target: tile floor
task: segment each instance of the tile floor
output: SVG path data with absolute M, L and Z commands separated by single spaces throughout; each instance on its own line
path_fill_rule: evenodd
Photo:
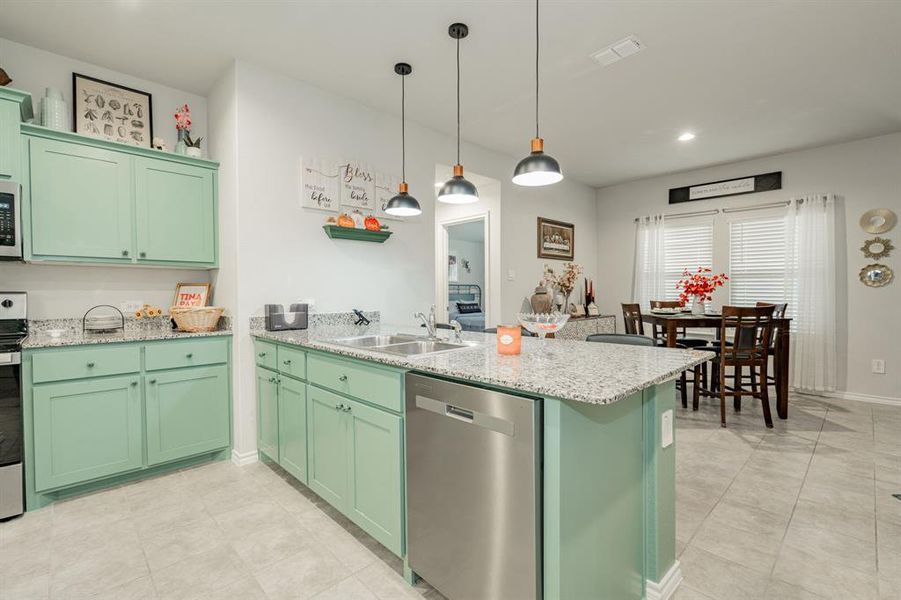
M 0 526 L 0 600 L 93 599 L 124 600 L 237 600 L 306 598 L 361 600 L 442 599 L 427 583 L 411 589 L 401 580 L 401 562 L 315 495 L 262 463 L 239 468 L 226 462 L 196 468 L 59 503 Z M 677 415 L 677 550 L 685 579 L 677 600 L 799 599 L 839 598 L 843 600 L 901 598 L 901 503 L 890 495 L 901 491 L 901 408 L 795 397 L 789 420 L 767 433 L 756 403 L 737 416 L 728 411 L 729 429 L 719 428 L 717 407 L 708 401 L 697 414 L 680 408 Z

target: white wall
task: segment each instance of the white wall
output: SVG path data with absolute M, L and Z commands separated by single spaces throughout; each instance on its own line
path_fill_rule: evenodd
M 478 285 L 484 292 L 485 288 L 484 255 L 484 243 L 457 239 L 453 238 L 453 226 L 449 232 L 449 254 L 457 257 L 458 266 L 457 275 L 457 280 L 450 283 L 471 284 Z M 468 261 L 470 268 L 468 273 L 464 267 L 464 261 Z
M 245 326 L 249 317 L 262 314 L 263 303 L 315 298 L 317 311 L 343 311 L 354 307 L 380 310 L 384 322 L 410 323 L 412 313 L 431 305 L 434 295 L 434 168 L 454 158 L 454 138 L 413 123 L 407 124 L 407 175 L 411 193 L 421 201 L 423 214 L 406 222 L 388 221 L 395 235 L 383 245 L 327 239 L 321 228 L 328 214 L 299 207 L 299 160 L 302 155 L 355 158 L 369 163 L 377 171 L 396 174 L 400 169 L 399 118 L 239 60 L 234 69 L 235 86 L 220 82 L 211 96 L 213 139 L 222 134 L 218 128 L 229 126 L 228 107 L 236 107 L 237 137 L 234 143 L 237 197 L 234 240 L 226 240 L 227 230 L 222 231 L 223 247 L 232 243 L 237 250 L 234 267 L 223 265 L 218 276 L 240 282 L 236 295 L 236 369 L 243 377 L 235 382 L 236 414 L 236 451 L 241 455 L 255 450 L 255 435 L 252 348 Z M 537 215 L 577 222 L 577 255 L 591 273 L 596 267 L 596 237 L 588 231 L 594 222 L 596 207 L 593 189 L 571 181 L 543 190 L 517 188 L 508 181 L 517 159 L 465 144 L 462 158 L 468 169 L 502 181 L 501 197 L 503 204 L 501 257 L 505 318 L 510 318 L 540 277 L 542 261 L 535 258 L 535 232 Z M 407 100 L 415 103 L 415 74 L 407 86 Z M 513 281 L 506 280 L 508 268 L 516 271 Z M 223 272 L 233 267 L 236 275 Z
M 210 280 L 208 271 L 123 267 L 49 265 L 0 262 L 0 290 L 29 292 L 29 318 L 80 317 L 88 308 L 99 303 L 118 304 L 131 299 L 165 307 L 171 304 L 177 282 L 204 282 Z M 71 107 L 72 71 L 150 92 L 153 96 L 154 114 L 154 134 L 166 138 L 173 147 L 176 136 L 170 115 L 178 105 L 187 102 L 191 106 L 197 133 L 206 136 L 206 100 L 201 97 L 110 70 L 0 38 L 0 63 L 13 80 L 11 87 L 31 92 L 35 101 L 35 115 L 39 114 L 39 100 L 47 86 L 59 88 Z
M 602 311 L 621 314 L 619 303 L 630 300 L 634 252 L 635 216 L 653 213 L 671 214 L 729 206 L 747 206 L 781 200 L 812 192 L 835 193 L 841 200 L 836 233 L 837 259 L 843 272 L 836 289 L 839 327 L 839 389 L 848 393 L 901 400 L 901 356 L 896 339 L 901 331 L 901 280 L 882 288 L 868 288 L 858 281 L 859 269 L 870 262 L 858 249 L 869 235 L 859 228 L 858 221 L 862 213 L 872 208 L 885 207 L 901 214 L 901 137 L 900 133 L 865 140 L 773 156 L 705 169 L 640 180 L 598 190 L 597 234 L 599 247 L 597 296 Z M 671 206 L 667 202 L 670 188 L 779 170 L 783 171 L 783 189 L 727 199 L 722 198 Z M 886 360 L 886 375 L 871 374 L 870 361 L 876 357 Z M 897 252 L 883 261 L 901 275 Z M 901 246 L 900 228 L 883 235 Z
M 10 87 L 30 92 L 33 98 L 35 122 L 40 124 L 40 101 L 47 87 L 54 87 L 61 91 L 71 111 L 72 105 L 72 73 L 74 72 L 147 92 L 152 95 L 154 137 L 162 137 L 172 149 L 177 139 L 173 114 L 178 107 L 186 103 L 190 105 L 193 123 L 192 132 L 208 141 L 207 112 L 207 103 L 204 97 L 91 64 L 0 38 L 0 64 L 13 80 Z

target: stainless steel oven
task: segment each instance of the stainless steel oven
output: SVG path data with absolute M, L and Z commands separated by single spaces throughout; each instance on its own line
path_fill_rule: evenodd
M 22 260 L 23 256 L 21 216 L 21 187 L 18 183 L 7 180 L 0 180 L 0 260 Z
M 24 510 L 23 493 L 23 432 L 21 358 L 21 342 L 27 334 L 26 305 L 26 293 L 0 293 L 0 521 L 22 514 Z

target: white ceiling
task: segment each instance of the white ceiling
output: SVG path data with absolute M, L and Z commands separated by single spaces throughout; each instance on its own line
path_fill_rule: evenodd
M 783 151 L 901 131 L 901 2 L 627 1 L 542 0 L 542 132 L 548 152 L 558 158 L 568 176 L 596 186 Z M 471 36 L 463 42 L 463 132 L 467 140 L 512 156 L 526 155 L 533 132 L 533 3 L 529 0 L 457 1 L 411 0 L 304 2 L 100 0 L 58 1 L 0 0 L 0 36 L 204 95 L 234 57 L 246 59 L 395 114 L 399 113 L 398 82 L 391 66 L 400 59 L 410 62 L 415 70 L 408 83 L 408 117 L 451 134 L 454 130 L 454 44 L 445 31 L 457 19 L 470 24 Z M 632 33 L 646 45 L 646 50 L 604 69 L 589 58 L 591 53 Z M 687 145 L 674 140 L 684 130 L 696 131 L 698 138 Z

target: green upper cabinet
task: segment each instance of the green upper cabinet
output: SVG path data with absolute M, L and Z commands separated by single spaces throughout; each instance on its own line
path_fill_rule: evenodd
M 141 392 L 138 375 L 132 375 L 37 385 L 33 390 L 33 422 L 35 487 L 37 491 L 51 490 L 141 468 L 142 464 L 142 419 Z
M 228 368 L 224 365 L 213 367 L 196 367 L 148 374 L 145 382 L 147 447 L 148 465 L 154 465 L 226 447 L 230 442 L 228 380 Z
M 135 158 L 136 223 L 138 260 L 215 264 L 217 244 L 216 237 L 216 208 L 213 171 L 205 168 L 145 158 Z
M 20 122 L 32 117 L 32 100 L 29 93 L 7 87 L 0 87 L 0 179 L 6 179 L 21 180 L 21 163 Z
M 30 141 L 30 158 L 31 254 L 36 257 L 59 258 L 70 260 L 88 259 L 130 263 L 132 254 L 132 210 L 131 157 L 125 154 L 99 148 L 46 139 L 35 138 Z
M 279 464 L 288 472 L 303 483 L 307 483 L 307 420 L 306 383 L 284 375 L 279 381 L 278 399 L 279 459 Z
M 276 373 L 257 366 L 256 373 L 256 386 L 258 405 L 257 415 L 258 419 L 258 447 L 259 451 L 275 462 L 279 462 L 278 399 L 278 377 Z

